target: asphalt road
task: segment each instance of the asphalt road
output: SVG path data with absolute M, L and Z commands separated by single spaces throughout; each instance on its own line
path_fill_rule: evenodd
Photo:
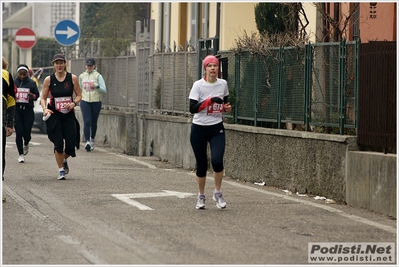
M 222 188 L 228 207 L 224 210 L 219 210 L 212 200 L 213 179 L 209 177 L 206 188 L 206 210 L 195 210 L 197 189 L 194 174 L 190 171 L 173 166 L 156 158 L 128 156 L 108 146 L 97 144 L 95 151 L 87 152 L 82 148 L 77 151 L 77 157 L 69 159 L 70 172 L 65 181 L 57 180 L 58 172 L 52 150 L 52 145 L 46 136 L 34 129 L 30 150 L 23 163 L 17 163 L 18 155 L 14 140 L 15 136 L 7 138 L 5 180 L 3 184 L 3 195 L 6 199 L 2 206 L 3 226 L 2 263 L 6 265 L 44 264 L 48 265 L 71 264 L 95 264 L 102 265 L 125 264 L 139 265 L 156 264 L 254 264 L 266 265 L 295 264 L 308 264 L 308 242 L 396 242 L 396 220 L 364 210 L 337 204 L 327 204 L 310 196 L 288 195 L 280 189 L 241 182 L 225 177 Z

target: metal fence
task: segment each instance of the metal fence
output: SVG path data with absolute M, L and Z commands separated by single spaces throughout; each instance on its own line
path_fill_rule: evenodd
M 188 98 L 192 84 L 196 80 L 197 62 L 197 52 L 178 52 L 176 53 L 171 53 L 155 54 L 152 56 L 153 68 L 153 77 L 155 88 L 154 87 L 155 93 L 154 105 L 153 107 L 162 113 L 171 114 L 178 114 L 189 115 L 189 100 Z
M 359 106 L 358 144 L 368 146 L 383 148 L 385 154 L 389 150 L 396 150 L 396 145 L 397 109 L 396 105 L 397 97 L 397 59 L 396 52 L 397 46 L 396 42 L 388 42 L 382 41 L 380 42 L 371 42 L 360 45 L 360 58 L 361 62 L 359 68 L 360 75 Z
M 331 127 L 331 132 L 340 134 L 349 133 L 354 134 L 356 126 L 356 99 L 358 79 L 358 42 L 347 42 L 343 41 L 338 43 L 331 43 L 309 44 L 303 48 L 293 47 L 285 47 L 270 49 L 270 53 L 266 56 L 252 55 L 250 51 L 245 51 L 238 55 L 233 55 L 230 51 L 219 52 L 223 57 L 227 57 L 229 63 L 228 80 L 234 112 L 233 122 L 265 127 L 282 128 L 287 127 L 287 123 L 301 125 L 304 130 L 310 130 L 325 131 L 326 127 Z
M 300 130 L 314 130 L 322 132 L 329 126 L 333 133 L 344 134 L 347 129 L 356 129 L 356 99 L 358 79 L 358 42 L 344 42 L 332 43 L 309 44 L 303 47 L 284 47 L 271 49 L 267 56 L 252 55 L 250 51 L 245 51 L 240 54 L 235 54 L 231 51 L 219 51 L 218 53 L 224 62 L 224 76 L 228 83 L 230 94 L 229 98 L 234 111 L 224 117 L 231 123 L 245 124 L 261 127 L 286 128 L 288 123 L 296 124 Z M 192 85 L 201 71 L 197 51 L 183 51 L 184 52 L 154 53 L 148 56 L 148 72 L 138 72 L 137 56 L 125 56 L 114 58 L 96 58 L 97 69 L 104 76 L 108 91 L 102 98 L 104 109 L 120 109 L 151 113 L 190 116 L 188 96 Z M 144 76 L 151 81 L 148 110 L 137 109 L 139 85 L 136 81 Z M 71 71 L 77 75 L 85 70 L 85 59 L 71 59 Z

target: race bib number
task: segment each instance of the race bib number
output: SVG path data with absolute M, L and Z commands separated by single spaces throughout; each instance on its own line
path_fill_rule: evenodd
M 95 88 L 91 88 L 91 84 L 94 83 L 94 80 L 84 80 L 82 81 L 83 89 L 86 91 L 93 91 L 94 89 Z
M 54 98 L 55 102 L 55 109 L 60 112 L 64 114 L 65 114 L 71 111 L 66 108 L 66 106 L 72 102 L 71 97 L 56 97 L 58 98 Z
M 207 111 L 207 115 L 210 116 L 220 117 L 222 116 L 223 108 L 223 104 L 213 103 L 211 104 L 213 105 L 208 106 Z
M 16 102 L 19 103 L 29 103 L 29 98 L 28 93 L 29 95 L 30 89 L 28 88 L 17 88 L 16 97 Z

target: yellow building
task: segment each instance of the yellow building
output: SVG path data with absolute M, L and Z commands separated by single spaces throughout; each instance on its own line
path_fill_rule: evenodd
M 151 4 L 151 19 L 155 19 L 155 43 L 158 48 L 163 51 L 178 51 L 179 46 L 186 50 L 188 40 L 196 49 L 198 39 L 205 39 L 219 36 L 219 50 L 228 50 L 234 47 L 236 39 L 244 35 L 244 30 L 247 34 L 258 33 L 255 21 L 255 15 L 254 10 L 255 6 L 259 2 L 211 2 L 205 3 L 183 2 L 160 2 Z M 316 7 L 310 3 L 304 3 L 303 6 L 306 12 L 309 23 L 307 27 L 307 32 L 312 42 L 315 42 L 316 22 Z
M 235 39 L 242 34 L 245 29 L 248 33 L 257 32 L 254 16 L 254 7 L 256 3 L 242 2 L 244 3 L 219 3 L 215 2 L 203 3 L 181 2 L 160 3 L 151 3 L 151 19 L 155 19 L 155 43 L 159 45 L 162 44 L 162 51 L 164 51 L 164 44 L 170 47 L 173 52 L 175 41 L 178 48 L 180 45 L 186 50 L 186 41 L 190 41 L 193 46 L 197 47 L 198 38 L 212 38 L 218 35 L 220 40 L 219 46 L 220 50 L 227 50 L 233 47 Z

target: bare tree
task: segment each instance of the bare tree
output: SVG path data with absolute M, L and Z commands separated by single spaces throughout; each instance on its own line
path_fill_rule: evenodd
M 297 35 L 300 39 L 305 39 L 307 35 L 306 28 L 308 26 L 309 22 L 307 18 L 305 10 L 303 8 L 302 3 L 298 2 L 298 3 L 293 2 L 295 3 L 283 3 L 283 5 L 287 6 L 289 11 L 289 13 L 287 17 L 289 19 L 284 19 L 286 24 L 291 26 L 291 30 L 295 30 L 295 31 Z M 304 19 L 301 19 L 301 15 L 302 17 Z
M 314 4 L 317 10 L 322 17 L 323 21 L 323 26 L 322 33 L 323 31 L 322 41 L 326 42 L 333 41 L 341 41 L 346 32 L 351 25 L 353 25 L 353 15 L 358 11 L 359 7 L 359 3 L 349 3 L 350 9 L 347 13 L 343 13 L 341 7 L 342 3 L 335 2 L 333 3 L 324 3 L 318 2 Z

